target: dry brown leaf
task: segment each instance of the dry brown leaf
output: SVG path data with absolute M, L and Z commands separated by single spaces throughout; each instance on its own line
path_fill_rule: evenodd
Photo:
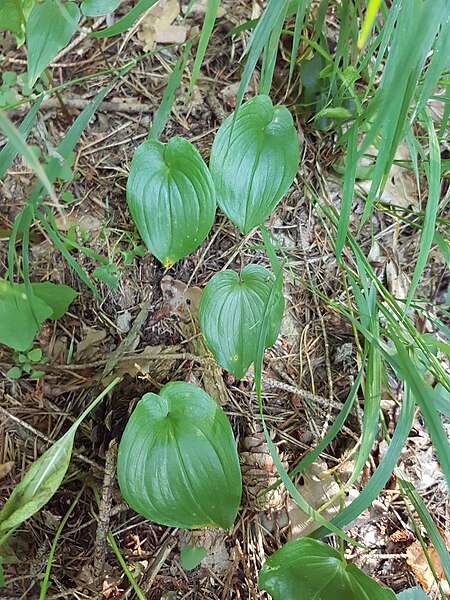
M 187 28 L 183 26 L 177 26 L 171 25 L 180 13 L 180 6 L 178 0 L 161 0 L 148 11 L 141 23 L 141 28 L 138 34 L 139 39 L 144 43 L 144 53 L 153 49 L 157 43 L 182 43 L 186 40 L 187 34 Z
M 423 587 L 426 592 L 436 589 L 436 582 L 432 571 L 429 565 L 425 554 L 419 541 L 416 541 L 406 549 L 407 558 L 407 562 L 419 583 Z M 429 546 L 427 549 L 431 562 L 441 585 L 446 595 L 450 592 L 449 584 L 446 580 L 442 565 L 437 552 L 433 546 Z
M 412 171 L 399 164 L 393 164 L 389 173 L 386 185 L 380 198 L 381 202 L 388 204 L 397 205 L 406 208 L 412 207 L 417 209 L 418 199 L 418 195 L 415 176 Z M 395 160 L 407 163 L 411 160 L 406 143 L 402 142 L 399 146 L 395 156 Z M 368 194 L 372 183 L 371 180 L 358 182 L 358 186 L 363 193 Z M 371 145 L 365 153 L 371 157 L 376 157 L 378 153 L 378 149 Z M 364 158 L 358 163 L 362 166 L 368 166 L 373 164 L 373 158 Z
M 327 465 L 324 461 L 316 460 L 302 472 L 301 484 L 297 483 L 297 487 L 300 493 L 303 497 L 313 509 L 318 509 L 339 493 L 340 489 L 332 474 L 324 475 L 328 469 Z M 291 525 L 291 539 L 302 538 L 321 526 L 315 521 L 309 523 L 310 517 L 290 498 L 288 502 L 288 512 Z M 340 509 L 340 499 L 338 496 L 335 501 L 322 512 L 322 516 L 328 520 L 332 519 Z
M 183 282 L 175 279 L 170 276 L 165 276 L 161 281 L 161 289 L 163 294 L 165 305 L 169 307 L 170 314 L 179 318 L 184 322 L 188 322 L 193 318 L 198 319 L 198 310 L 202 292 L 200 288 L 195 286 L 189 287 Z
M 0 466 L 0 479 L 2 479 L 8 475 L 13 469 L 15 465 L 15 461 L 7 461 L 9 462 L 1 463 Z
M 102 379 L 102 384 L 106 386 L 117 376 L 123 377 L 126 373 L 134 378 L 140 375 L 148 376 L 153 380 L 160 382 L 168 378 L 175 368 L 177 358 L 164 357 L 164 354 L 174 355 L 180 352 L 180 346 L 148 346 L 139 352 L 135 352 L 124 355 L 117 363 L 114 367 L 112 371 L 107 373 Z

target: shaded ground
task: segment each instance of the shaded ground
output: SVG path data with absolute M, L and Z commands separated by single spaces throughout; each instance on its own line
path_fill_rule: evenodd
M 304 516 L 295 512 L 282 489 L 257 503 L 256 493 L 277 479 L 262 433 L 251 377 L 239 382 L 217 369 L 205 354 L 188 314 L 195 311 L 196 286 L 202 288 L 213 274 L 226 266 L 237 269 L 252 262 L 267 264 L 258 232 L 243 236 L 219 213 L 211 233 L 201 247 L 167 274 L 152 256 L 134 250 L 139 243 L 125 203 L 126 176 L 134 149 L 146 137 L 151 119 L 160 102 L 177 51 L 168 48 L 140 63 L 118 83 L 81 138 L 74 162 L 75 179 L 63 188 L 74 196 L 57 220 L 60 231 L 70 231 L 82 245 L 107 258 L 121 272 L 117 291 L 99 282 L 101 300 L 97 301 L 76 277 L 38 226 L 33 229 L 30 257 L 32 281 L 48 280 L 70 285 L 80 293 L 67 315 L 41 330 L 37 343 L 50 360 L 39 382 L 1 380 L 0 464 L 12 463 L 0 481 L 0 497 L 5 499 L 28 467 L 47 446 L 49 440 L 57 440 L 115 372 L 124 376 L 124 380 L 78 431 L 72 464 L 65 482 L 46 507 L 14 534 L 2 597 L 36 599 L 57 527 L 73 502 L 78 499 L 56 546 L 48 598 L 92 599 L 103 590 L 103 598 L 136 598 L 105 535 L 109 526 L 122 556 L 147 598 L 267 598 L 257 587 L 257 574 L 266 557 L 306 526 Z M 265 410 L 281 457 L 291 468 L 322 437 L 348 394 L 357 372 L 355 335 L 350 324 L 309 288 L 317 288 L 323 295 L 344 303 L 348 289 L 323 226 L 312 208 L 310 185 L 328 205 L 340 206 L 340 189 L 332 165 L 337 156 L 334 135 L 316 132 L 298 116 L 297 123 L 302 146 L 301 170 L 296 181 L 268 222 L 286 252 L 289 266 L 285 275 L 286 313 L 278 343 L 266 353 L 264 389 Z M 114 477 L 114 449 L 133 407 L 145 391 L 157 391 L 170 380 L 186 380 L 217 388 L 238 440 L 244 479 L 244 497 L 234 528 L 229 532 L 207 532 L 200 542 L 210 550 L 202 566 L 188 573 L 181 566 L 179 552 L 192 535 L 150 523 L 123 505 Z M 241 70 L 236 59 L 242 55 L 247 33 L 226 39 L 225 31 L 254 15 L 242 1 L 220 19 L 197 85 L 185 105 L 188 80 L 184 79 L 162 142 L 177 134 L 191 140 L 207 160 L 214 135 L 224 116 L 232 111 Z M 417 540 L 393 478 L 377 502 L 350 527 L 351 534 L 372 549 L 368 554 L 349 548 L 347 553 L 364 569 L 397 592 L 415 583 L 406 550 Z M 360 241 L 382 279 L 397 293 L 415 250 L 419 234 L 379 211 Z M 141 54 L 138 27 L 117 39 L 94 42 L 85 36 L 53 65 L 55 84 L 90 76 Z M 352 414 L 336 441 L 298 482 L 304 496 L 317 508 L 336 492 L 352 471 L 353 447 L 360 435 L 360 415 Z M 442 528 L 447 527 L 446 489 L 421 421 L 416 421 L 401 466 L 420 484 L 429 510 Z M 2 185 L 1 228 L 8 231 L 31 190 L 32 175 L 17 159 Z M 31 141 L 46 153 L 56 146 L 69 125 L 62 110 L 50 103 L 43 109 Z M 73 83 L 63 95 L 71 118 L 112 78 L 109 74 Z M 401 399 L 401 387 L 393 380 L 384 392 L 383 410 L 389 430 L 394 429 Z M 426 295 L 438 301 L 447 285 L 442 263 L 430 261 Z M 384 453 L 386 443 L 380 439 L 358 485 L 350 490 L 350 499 L 365 484 Z M 24 71 L 24 50 L 16 50 L 5 41 L 3 69 Z M 99 264 L 79 251 L 73 255 L 90 275 Z M 108 358 L 125 339 L 129 352 L 107 365 Z M 13 361 L 11 353 L 2 348 L 0 358 L 3 376 Z M 280 62 L 276 87 L 284 92 L 287 66 Z M 1 272 L 6 270 L 7 241 L 0 242 Z M 404 200 L 406 211 L 416 200 L 413 183 Z M 351 224 L 357 230 L 362 209 L 356 202 Z M 186 21 L 191 32 L 202 20 L 196 13 Z M 25 113 L 18 108 L 15 119 Z

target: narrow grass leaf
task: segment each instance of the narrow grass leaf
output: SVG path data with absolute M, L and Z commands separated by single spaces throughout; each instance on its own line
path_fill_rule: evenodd
M 416 367 L 415 363 L 410 358 L 407 351 L 402 342 L 392 330 L 390 336 L 395 345 L 397 352 L 397 359 L 409 385 L 422 414 L 443 471 L 448 483 L 450 484 L 450 445 L 447 436 L 440 420 L 439 414 L 434 406 L 433 397 L 433 389 L 425 383 L 423 377 Z
M 4 533 L 17 527 L 43 507 L 55 493 L 59 487 L 69 466 L 75 434 L 81 422 L 89 413 L 120 380 L 118 376 L 89 406 L 62 437 L 55 443 L 37 460 L 30 467 L 21 482 L 16 486 L 0 512 L 0 532 Z
M 405 314 L 408 309 L 416 289 L 427 263 L 428 257 L 433 241 L 440 197 L 441 157 L 439 143 L 429 111 L 426 108 L 422 113 L 422 119 L 427 131 L 429 143 L 429 161 L 425 165 L 425 169 L 428 185 L 428 197 L 423 226 L 419 246 L 419 253 L 415 267 L 408 296 L 405 307 Z
M 410 432 L 413 423 L 415 406 L 412 394 L 410 392 L 409 388 L 405 388 L 404 397 L 400 414 L 394 434 L 386 452 L 379 465 L 366 485 L 355 499 L 340 513 L 332 520 L 335 525 L 342 528 L 357 518 L 364 510 L 368 508 L 377 497 L 391 476 L 394 470 Z M 322 527 L 312 533 L 311 537 L 318 539 L 327 534 L 327 530 Z
M 288 83 L 286 87 L 286 93 L 287 95 L 290 88 L 295 68 L 297 55 L 299 47 L 301 36 L 303 26 L 307 0 L 298 0 L 296 8 L 296 16 L 292 44 L 291 57 L 290 61 L 289 70 Z M 288 13 L 290 8 L 288 7 Z
M 263 56 L 260 79 L 260 94 L 269 95 L 272 83 L 273 75 L 278 53 L 278 46 L 281 33 L 286 15 L 287 4 L 279 14 L 278 17 L 273 25 L 268 41 L 264 48 Z
M 82 268 L 74 258 L 60 238 L 58 234 L 57 229 L 51 226 L 49 220 L 49 216 L 47 213 L 47 219 L 42 213 L 37 211 L 36 216 L 52 242 L 60 252 L 65 259 L 81 280 L 93 293 L 95 297 L 100 298 L 99 294 L 95 286 Z
M 358 49 L 362 49 L 366 42 L 370 32 L 373 26 L 376 16 L 381 4 L 382 0 L 369 0 L 366 11 L 360 34 L 357 45 Z
M 438 554 L 447 580 L 450 582 L 450 555 L 445 542 L 440 533 L 433 519 L 422 499 L 413 485 L 408 481 L 397 476 L 401 486 L 416 510 L 422 524 L 425 528 L 429 538 Z
M 276 298 L 283 273 L 283 267 L 281 263 L 276 272 L 276 278 L 266 303 L 261 325 L 259 329 L 258 344 L 254 366 L 255 387 L 259 406 L 262 425 L 271 456 L 273 460 L 279 476 L 294 500 L 309 517 L 351 544 L 354 545 L 359 545 L 342 531 L 332 523 L 328 522 L 323 516 L 309 505 L 300 494 L 292 482 L 279 457 L 276 449 L 270 437 L 265 421 L 264 417 L 261 393 L 263 359 L 265 346 L 265 342 L 270 324 L 271 307 Z
M 91 33 L 92 37 L 102 38 L 115 36 L 129 29 L 139 17 L 143 13 L 154 5 L 159 0 L 140 0 L 136 6 L 131 9 L 128 13 L 112 25 L 102 30 Z
M 17 133 L 25 142 L 33 126 L 39 108 L 44 98 L 44 94 L 41 94 L 32 105 L 25 118 L 17 129 Z M 20 151 L 17 146 L 13 141 L 9 140 L 0 152 L 0 179 L 3 178 L 12 162 Z
M 435 89 L 441 74 L 450 69 L 450 54 L 448 45 L 450 37 L 450 7 L 447 2 L 447 14 L 446 18 L 443 22 L 434 45 L 433 51 L 422 85 L 419 98 L 414 108 L 411 120 L 411 124 L 421 112 L 432 95 Z
M 335 252 L 337 261 L 340 259 L 345 242 L 349 226 L 350 217 L 353 203 L 355 184 L 357 161 L 358 125 L 355 123 L 351 128 L 349 132 L 347 153 L 345 165 L 345 170 L 343 184 L 343 190 L 337 235 Z
M 235 115 L 237 115 L 245 93 L 259 58 L 263 49 L 268 42 L 273 29 L 279 18 L 280 14 L 285 13 L 289 0 L 269 0 L 268 4 L 263 14 L 258 22 L 246 49 L 247 60 L 244 69 L 237 94 Z
M 173 69 L 160 104 L 155 114 L 147 139 L 158 139 L 167 123 L 174 103 L 176 91 L 181 81 L 189 57 L 192 44 L 192 40 L 189 40 L 186 45 L 182 54 L 177 61 Z
M 221 0 L 208 0 L 207 7 L 198 45 L 192 70 L 191 79 L 187 95 L 191 93 L 197 80 L 210 38 L 213 30 Z
M 30 147 L 25 140 L 24 136 L 20 132 L 9 119 L 6 114 L 0 112 L 0 128 L 14 148 L 16 154 L 20 153 L 25 160 L 36 174 L 42 183 L 50 197 L 55 204 L 59 204 L 58 200 L 51 182 L 45 170 Z

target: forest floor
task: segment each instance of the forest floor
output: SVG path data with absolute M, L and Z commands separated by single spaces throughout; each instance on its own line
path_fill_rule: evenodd
M 143 252 L 125 201 L 126 178 L 134 150 L 145 139 L 178 52 L 166 47 L 138 64 L 118 81 L 91 121 L 76 148 L 72 169 L 76 176 L 61 188 L 70 193 L 62 215 L 55 211 L 57 228 L 72 235 L 81 245 L 108 259 L 105 273 L 117 282 L 117 289 L 97 280 L 101 300 L 96 300 L 63 259 L 41 227 L 32 228 L 30 247 L 31 280 L 68 284 L 80 293 L 66 315 L 40 330 L 36 343 L 50 361 L 40 367 L 46 374 L 38 380 L 8 380 L 4 374 L 14 361 L 11 351 L 0 349 L 0 501 L 7 498 L 31 463 L 66 430 L 87 405 L 118 374 L 124 379 L 78 430 L 69 473 L 49 504 L 14 533 L 4 567 L 6 586 L 0 592 L 0 598 L 36 599 L 57 529 L 73 502 L 71 513 L 58 540 L 52 564 L 48 599 L 136 598 L 134 592 L 105 534 L 110 531 L 124 560 L 148 599 L 264 599 L 269 597 L 257 588 L 257 575 L 265 559 L 286 541 L 311 530 L 306 517 L 289 499 L 282 486 L 261 501 L 255 495 L 278 478 L 264 439 L 251 375 L 239 382 L 209 361 L 194 321 L 201 291 L 212 275 L 225 267 L 239 269 L 252 262 L 268 266 L 258 231 L 243 236 L 219 212 L 212 232 L 198 249 L 167 272 L 149 252 Z M 302 114 L 294 116 L 301 145 L 300 174 L 267 223 L 288 257 L 284 288 L 286 308 L 278 342 L 264 356 L 264 410 L 280 457 L 291 469 L 321 439 L 345 400 L 357 374 L 357 338 L 351 324 L 313 291 L 341 302 L 348 290 L 324 227 L 312 208 L 308 189 L 315 189 L 323 201 L 339 208 L 342 182 L 333 167 L 337 158 L 334 133 L 316 131 Z M 158 392 L 164 384 L 177 379 L 216 388 L 237 438 L 244 480 L 242 504 L 233 529 L 191 533 L 155 525 L 128 508 L 122 501 L 115 477 L 117 443 L 133 407 L 146 391 Z M 159 23 L 141 21 L 121 36 L 99 41 L 80 33 L 52 64 L 54 84 L 74 81 L 62 94 L 64 112 L 54 98 L 44 101 L 29 141 L 46 153 L 55 148 L 76 115 L 112 77 L 101 72 L 122 65 L 156 43 L 165 43 L 180 35 L 191 35 L 202 25 L 202 3 L 187 17 Z M 247 31 L 227 38 L 229 29 L 255 16 L 255 3 L 241 0 L 219 18 L 197 83 L 187 99 L 188 73 L 177 91 L 173 111 L 160 141 L 179 135 L 193 142 L 207 162 L 215 133 L 226 115 L 233 111 L 242 68 L 238 61 L 248 39 Z M 394 475 L 378 498 L 347 530 L 370 551 L 348 547 L 345 554 L 363 570 L 397 592 L 423 581 L 430 577 Z M 380 277 L 397 296 L 407 282 L 420 233 L 377 211 L 358 239 Z M 361 429 L 361 415 L 352 412 L 336 441 L 295 481 L 305 499 L 318 508 L 349 478 Z M 414 483 L 437 523 L 448 529 L 447 489 L 422 421 L 417 416 L 399 465 Z M 0 229 L 8 232 L 30 192 L 34 174 L 17 158 L 1 186 Z M 386 194 L 396 195 L 408 207 L 417 202 L 415 179 L 408 171 L 394 167 Z M 388 431 L 394 430 L 403 390 L 394 378 L 383 393 L 382 409 Z M 4 70 L 22 72 L 26 67 L 24 48 L 17 50 L 13 38 L 0 33 Z M 422 284 L 436 300 L 447 288 L 442 263 L 432 258 Z M 293 107 L 298 89 L 285 90 L 289 65 L 280 59 L 274 82 L 274 100 Z M 380 435 L 361 478 L 348 490 L 346 503 L 365 485 L 385 452 L 387 443 Z M 209 550 L 201 565 L 192 571 L 183 569 L 179 551 L 192 540 Z M 73 254 L 88 275 L 100 265 L 83 252 Z M 7 270 L 7 236 L 0 238 L 0 273 Z M 357 230 L 364 204 L 356 198 L 350 226 Z M 26 107 L 13 111 L 16 124 L 25 116 Z M 324 514 L 330 519 L 339 506 L 331 505 Z M 247 97 L 253 95 L 258 83 L 253 78 Z M 401 227 L 403 244 L 396 244 Z

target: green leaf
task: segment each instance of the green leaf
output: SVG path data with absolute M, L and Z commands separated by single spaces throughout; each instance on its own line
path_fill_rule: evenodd
M 430 597 L 425 593 L 423 589 L 418 586 L 410 588 L 401 592 L 397 595 L 397 600 L 430 600 Z
M 273 554 L 265 563 L 259 575 L 259 587 L 265 590 L 276 600 L 395 600 L 395 593 L 388 589 L 383 587 L 352 564 L 346 564 L 339 552 L 325 543 L 306 538 L 289 542 Z
M 285 107 L 279 106 L 274 107 L 268 96 L 257 96 L 243 105 L 238 112 L 228 117 L 219 129 L 212 148 L 210 163 L 211 174 L 216 188 L 218 204 L 227 217 L 244 233 L 264 222 L 287 191 L 295 178 L 299 162 L 299 143 L 291 115 Z
M 38 347 L 31 350 L 27 353 L 27 357 L 29 361 L 34 362 L 39 362 L 42 358 L 42 349 Z
M 90 17 L 96 17 L 105 15 L 115 10 L 122 2 L 122 0 L 83 0 L 81 7 L 81 11 L 85 16 Z
M 142 238 L 149 249 L 165 267 L 170 267 L 176 262 L 196 249 L 207 236 L 213 224 L 216 207 L 214 187 L 207 167 L 197 150 L 191 143 L 181 137 L 174 137 L 166 144 L 153 140 L 148 140 L 137 149 L 132 160 L 127 186 L 127 200 L 132 216 Z
M 240 274 L 230 270 L 223 271 L 214 275 L 208 283 L 203 292 L 199 308 L 200 327 L 209 348 L 220 365 L 239 379 L 243 377 L 256 356 L 259 328 L 261 324 L 265 306 L 274 283 L 274 277 L 268 270 L 259 265 L 247 265 Z M 269 326 L 265 340 L 265 349 L 273 345 L 277 338 L 284 309 L 284 297 L 278 289 L 271 309 Z
M 137 5 L 130 10 L 127 14 L 111 26 L 97 32 L 91 33 L 92 37 L 111 37 L 119 34 L 130 28 L 140 15 L 153 6 L 158 0 L 140 0 Z
M 9 369 L 6 374 L 7 378 L 15 380 L 20 378 L 22 374 L 22 369 L 18 367 L 14 366 Z
M 196 546 L 188 545 L 182 549 L 180 554 L 181 562 L 184 569 L 189 570 L 195 569 L 199 565 L 203 559 L 207 554 L 206 548 Z
M 2 0 L 0 7 L 0 29 L 6 29 L 12 32 L 19 38 L 22 34 L 22 27 L 23 15 L 22 11 L 21 0 Z
M 52 308 L 53 312 L 50 317 L 51 319 L 56 320 L 62 317 L 67 311 L 70 305 L 78 295 L 78 293 L 70 287 L 62 284 L 56 284 L 49 282 L 43 282 L 41 283 L 32 283 L 32 289 L 35 297 L 39 298 Z
M 33 315 L 29 299 L 23 293 L 20 297 L 9 294 L 4 295 L 0 295 L 0 343 L 4 344 L 18 351 L 25 351 L 29 349 L 33 343 L 34 337 L 43 321 L 51 316 L 52 310 L 45 302 L 38 298 L 33 299 L 36 320 Z M 13 286 L 23 290 L 24 286 Z
M 241 478 L 236 445 L 230 424 L 224 412 L 203 390 L 184 382 L 171 382 L 164 386 L 158 395 L 151 393 L 144 395 L 129 420 L 119 446 L 117 468 L 119 485 L 124 498 L 132 508 L 145 517 L 161 525 L 187 528 L 212 527 L 219 526 L 227 530 L 232 524 L 238 510 L 241 494 Z
M 4 533 L 14 529 L 34 514 L 48 502 L 61 484 L 69 465 L 75 433 L 81 422 L 87 415 L 118 382 L 120 378 L 116 378 L 88 407 L 65 434 L 56 442 L 37 460 L 30 467 L 23 478 L 13 491 L 0 512 L 0 532 Z
M 61 10 L 56 0 L 47 0 L 43 3 L 35 3 L 29 16 L 26 27 L 27 61 L 28 66 L 29 86 L 33 86 L 41 74 L 58 52 L 68 44 L 77 26 L 80 16 L 80 12 L 77 5 L 73 2 L 65 3 L 64 8 L 72 21 L 66 20 L 62 14 Z
M 117 290 L 120 276 L 120 268 L 112 264 L 109 264 L 104 266 L 98 267 L 94 270 L 93 275 L 95 277 L 101 281 L 106 284 L 114 290 Z

